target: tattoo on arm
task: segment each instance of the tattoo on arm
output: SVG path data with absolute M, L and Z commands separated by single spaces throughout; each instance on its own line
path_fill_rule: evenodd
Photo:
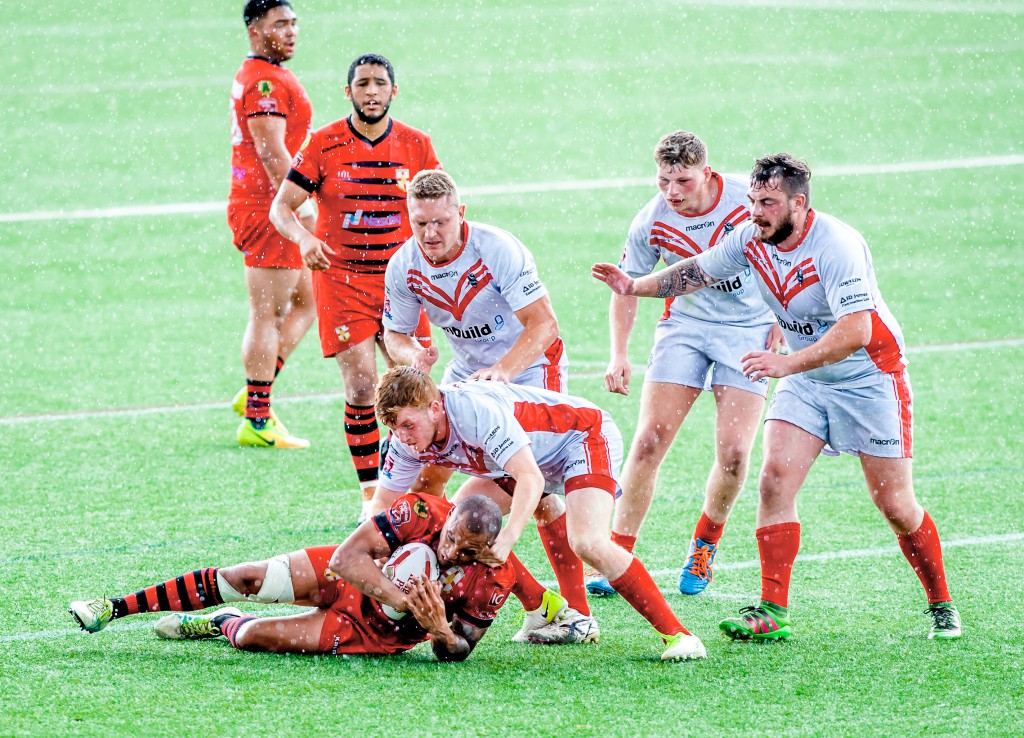
M 657 290 L 655 297 L 672 297 L 690 293 L 714 283 L 716 280 L 711 279 L 700 267 L 694 258 L 687 259 L 657 273 Z

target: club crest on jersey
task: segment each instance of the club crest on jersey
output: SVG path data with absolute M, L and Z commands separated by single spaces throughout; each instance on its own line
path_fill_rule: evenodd
M 443 572 L 440 578 L 442 588 L 442 592 L 446 593 L 451 592 L 454 586 L 462 580 L 465 574 L 464 569 L 460 566 L 453 566 Z
M 733 231 L 735 227 L 732 223 L 726 221 L 723 225 L 723 231 L 727 234 Z
M 328 566 L 324 571 L 324 576 L 325 580 L 333 582 L 340 581 L 341 577 L 331 569 Z
M 411 521 L 411 506 L 407 500 L 402 500 L 390 510 L 389 515 L 392 525 L 397 528 Z
M 406 192 L 410 178 L 408 169 L 397 169 L 395 177 L 397 186 L 401 191 Z
M 257 83 L 256 88 L 260 95 L 264 97 L 268 97 L 272 94 L 274 87 L 270 80 L 261 80 Z
M 478 283 L 478 279 L 475 275 L 471 273 L 467 273 L 466 278 L 469 285 L 473 288 L 477 287 Z
M 341 342 L 346 343 L 350 340 L 350 331 L 348 325 L 341 325 L 335 328 L 335 332 L 337 337 Z
M 426 503 L 422 500 L 417 500 L 413 505 L 413 511 L 418 517 L 423 518 L 427 518 L 429 515 L 429 510 Z
M 795 277 L 798 283 L 799 284 L 803 284 L 804 278 L 804 273 L 802 269 L 798 267 L 796 271 Z

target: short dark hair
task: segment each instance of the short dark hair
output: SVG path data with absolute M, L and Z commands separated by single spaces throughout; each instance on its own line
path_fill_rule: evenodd
M 353 61 L 349 68 L 347 78 L 347 84 L 350 86 L 354 78 L 357 67 L 363 65 L 377 65 L 385 67 L 392 86 L 395 82 L 395 72 L 392 64 L 388 59 L 381 55 L 373 53 L 368 53 L 360 56 Z
M 499 506 L 492 499 L 480 494 L 476 494 L 459 501 L 453 513 L 463 520 L 467 531 L 474 536 L 483 536 L 490 542 L 494 541 L 501 529 L 503 516 Z
M 291 8 L 291 4 L 290 0 L 248 0 L 245 5 L 243 12 L 243 17 L 246 27 L 250 26 L 255 22 L 261 20 L 271 9 L 281 6 L 286 6 Z
M 810 199 L 810 188 L 811 170 L 806 162 L 788 153 L 783 152 L 763 157 L 756 161 L 750 178 L 750 184 L 752 188 L 773 187 L 783 190 L 789 197 L 802 193 L 809 205 Z

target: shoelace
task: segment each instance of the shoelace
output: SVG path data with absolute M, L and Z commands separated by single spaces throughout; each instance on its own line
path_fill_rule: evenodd
M 953 630 L 956 626 L 956 618 L 955 613 L 951 608 L 943 607 L 938 608 L 928 608 L 925 613 L 931 615 L 934 624 L 937 629 L 944 630 Z
M 195 636 L 220 635 L 220 630 L 213 625 L 212 621 L 206 618 L 197 618 L 181 623 L 181 630 L 184 635 Z
M 693 562 L 689 569 L 689 573 L 699 578 L 710 580 L 711 576 L 710 561 L 713 550 L 709 547 L 696 546 L 692 554 L 692 558 Z

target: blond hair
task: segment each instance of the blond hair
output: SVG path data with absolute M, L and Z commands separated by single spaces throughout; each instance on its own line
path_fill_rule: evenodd
M 659 141 L 654 150 L 654 158 L 657 165 L 670 167 L 679 166 L 685 167 L 707 166 L 707 148 L 703 141 L 695 134 L 680 130 L 664 135 Z
M 447 197 L 450 203 L 457 207 L 461 204 L 457 187 L 452 177 L 443 171 L 435 169 L 422 170 L 415 175 L 407 187 L 407 199 L 412 200 L 435 200 Z
M 406 407 L 425 408 L 433 401 L 440 399 L 440 393 L 432 379 L 426 373 L 408 366 L 399 366 L 388 370 L 380 379 L 376 388 L 375 399 L 376 414 L 381 423 L 389 427 L 394 427 L 399 412 Z

